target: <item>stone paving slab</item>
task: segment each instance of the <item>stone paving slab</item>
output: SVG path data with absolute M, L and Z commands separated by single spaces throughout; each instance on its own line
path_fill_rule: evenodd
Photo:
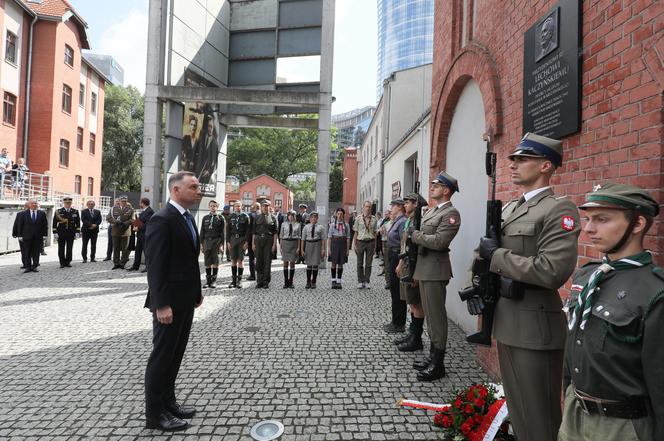
M 17 254 L 0 256 L 0 375 L 0 438 L 52 440 L 99 439 L 249 440 L 250 426 L 263 419 L 278 419 L 286 426 L 282 440 L 440 440 L 440 431 L 432 425 L 432 413 L 399 409 L 395 404 L 401 397 L 440 402 L 457 388 L 488 379 L 475 361 L 474 349 L 465 343 L 463 332 L 451 323 L 446 378 L 432 383 L 417 382 L 411 363 L 422 356 L 422 351 L 408 354 L 398 352 L 380 326 L 389 320 L 390 297 L 375 262 L 372 290 L 356 290 L 353 252 L 344 271 L 344 290 L 330 290 L 329 270 L 320 271 L 317 290 L 304 290 L 305 269 L 298 264 L 294 290 L 281 290 L 283 282 L 280 262 L 274 261 L 271 290 L 254 289 L 254 282 L 246 282 L 242 290 L 223 288 L 208 290 L 202 307 L 198 309 L 178 383 L 178 399 L 199 409 L 186 431 L 171 435 L 144 429 L 143 375 L 151 344 L 151 315 L 142 307 L 147 286 L 145 274 L 111 269 L 111 262 L 83 263 L 76 257 L 71 268 L 59 269 L 55 247 L 50 247 L 38 273 L 20 274 Z M 222 265 L 219 286 L 226 286 L 230 277 L 230 266 Z M 105 238 L 100 237 L 98 248 L 105 251 Z M 78 240 L 73 255 L 80 255 Z

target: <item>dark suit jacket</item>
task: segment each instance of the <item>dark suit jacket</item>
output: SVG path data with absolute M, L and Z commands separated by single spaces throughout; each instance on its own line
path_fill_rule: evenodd
M 150 263 L 148 267 L 148 291 L 145 306 L 152 311 L 168 305 L 175 311 L 194 307 L 202 298 L 198 257 L 200 250 L 200 240 L 196 231 L 196 244 L 193 243 L 191 233 L 183 215 L 171 204 L 167 202 L 166 206 L 153 215 L 146 227 L 145 246 L 145 253 Z
M 40 210 L 36 210 L 36 222 L 32 221 L 30 210 L 25 210 L 17 214 L 14 225 L 13 234 L 16 237 L 21 237 L 25 240 L 40 240 L 48 234 L 48 224 L 46 214 Z
M 93 209 L 93 215 L 90 214 L 90 210 L 86 208 L 81 210 L 81 217 L 82 225 L 81 230 L 93 233 L 99 231 L 99 226 L 102 222 L 102 218 L 100 210 Z M 91 223 L 97 226 L 94 228 L 90 228 Z
M 143 224 L 137 231 L 139 240 L 144 237 L 148 221 L 149 221 L 154 214 L 154 210 L 149 206 L 139 214 L 138 218 Z

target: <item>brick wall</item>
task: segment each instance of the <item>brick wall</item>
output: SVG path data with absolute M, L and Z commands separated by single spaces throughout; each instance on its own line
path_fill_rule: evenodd
M 644 0 L 595 0 L 582 2 L 583 37 L 582 88 L 582 127 L 580 132 L 564 139 L 564 164 L 552 181 L 556 193 L 567 194 L 578 204 L 595 184 L 610 180 L 632 184 L 648 189 L 661 204 L 664 198 L 663 147 L 664 135 L 663 102 L 664 78 L 664 2 Z M 519 193 L 510 181 L 506 156 L 522 137 L 523 34 L 558 2 L 551 0 L 509 0 L 503 1 L 451 0 L 435 2 L 434 47 L 432 100 L 433 127 L 432 132 L 431 173 L 445 168 L 446 141 L 457 100 L 467 81 L 472 78 L 479 83 L 484 102 L 486 126 L 493 128 L 495 135 L 494 147 L 498 153 L 498 196 L 506 201 Z M 664 218 L 661 214 L 646 237 L 646 246 L 653 251 L 658 264 L 664 265 Z M 480 350 L 478 355 L 483 366 L 494 375 L 498 373 L 495 352 Z M 579 245 L 579 265 L 597 256 L 582 233 Z M 466 40 L 462 41 L 463 1 L 471 13 L 465 14 Z M 561 295 L 567 295 L 567 289 L 561 289 Z
M 264 186 L 269 187 L 270 193 L 267 197 L 271 201 L 273 206 L 275 206 L 275 193 L 279 192 L 282 194 L 283 206 L 281 207 L 282 213 L 293 208 L 293 194 L 289 188 L 267 175 L 261 175 L 240 185 L 238 192 L 226 192 L 225 197 L 226 203 L 230 204 L 230 203 L 238 200 L 244 203 L 243 196 L 245 192 L 251 193 L 252 202 L 255 202 L 258 194 L 258 188 Z
M 345 151 L 343 166 L 343 196 L 342 205 L 348 214 L 351 208 L 355 208 L 357 204 L 357 188 L 358 170 L 357 155 L 358 149 L 354 148 L 346 148 Z

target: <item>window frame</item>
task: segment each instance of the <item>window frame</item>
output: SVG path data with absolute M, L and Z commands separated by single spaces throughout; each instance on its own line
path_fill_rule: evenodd
M 97 113 L 97 108 L 98 102 L 97 104 L 98 97 L 97 93 L 93 92 L 91 92 L 91 105 L 90 112 L 92 115 L 96 115 Z
M 17 98 L 17 97 L 9 92 L 4 92 L 3 101 L 3 123 L 15 127 L 16 125 Z M 8 98 L 13 98 L 13 103 L 8 103 Z M 10 105 L 11 107 L 11 112 L 7 111 Z
M 79 97 L 79 107 L 84 109 L 85 108 L 86 94 L 86 88 L 85 84 L 81 83 L 80 82 Z
M 79 195 L 83 194 L 81 193 L 82 189 L 82 176 L 80 175 L 75 175 L 74 180 L 74 193 Z
M 62 95 L 62 111 L 70 115 L 72 111 L 72 95 L 73 91 L 71 87 L 63 82 Z
M 74 66 L 75 55 L 74 50 L 72 47 L 67 44 L 65 44 L 64 57 L 64 63 L 68 66 L 73 68 Z M 68 59 L 70 59 L 70 62 L 68 62 Z
M 83 151 L 83 147 L 84 129 L 81 127 L 77 127 L 77 134 L 76 149 L 79 151 Z
M 67 140 L 63 138 L 60 139 L 59 152 L 59 166 L 62 168 L 68 168 L 69 166 L 69 160 L 70 142 Z M 63 151 L 65 152 L 64 163 L 63 162 Z
M 94 178 L 92 177 L 88 177 L 87 180 L 87 187 L 88 185 L 87 192 L 87 196 L 94 196 Z
M 96 153 L 96 134 L 91 132 L 89 138 L 89 152 L 91 155 L 95 155 Z
M 4 57 L 5 61 L 15 66 L 17 65 L 18 45 L 18 35 L 9 30 L 6 31 L 5 53 Z M 10 45 L 10 36 L 14 37 L 13 38 L 13 50 L 11 59 L 8 58 Z

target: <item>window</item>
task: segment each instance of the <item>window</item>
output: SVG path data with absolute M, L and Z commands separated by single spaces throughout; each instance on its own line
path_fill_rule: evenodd
M 17 35 L 7 30 L 6 39 L 6 43 L 5 60 L 10 63 L 16 64 L 17 54 L 17 42 L 18 38 Z
M 91 110 L 90 110 L 92 115 L 96 115 L 97 111 L 97 94 L 94 92 L 92 92 L 91 95 Z
M 74 51 L 69 45 L 65 45 L 64 62 L 68 65 L 72 67 L 73 67 L 74 61 Z
M 94 190 L 94 178 L 92 177 L 88 177 L 88 186 L 87 195 L 89 196 L 93 196 Z
M 95 134 L 91 133 L 90 135 L 89 146 L 89 153 L 93 155 L 95 154 L 95 146 L 96 138 Z
M 85 86 L 82 82 L 80 85 L 79 96 L 79 106 L 83 108 L 85 108 L 85 100 L 86 96 L 85 91 L 86 93 Z
M 80 127 L 78 127 L 77 132 L 77 142 L 76 144 L 77 150 L 83 151 L 83 143 L 84 129 Z
M 15 126 L 16 120 L 16 96 L 13 95 L 7 92 L 4 93 L 3 110 L 3 122 L 10 125 Z
M 74 193 L 79 194 L 81 194 L 81 187 L 82 177 L 79 175 L 75 175 L 74 186 Z
M 66 139 L 61 139 L 60 142 L 59 158 L 60 166 L 63 167 L 68 167 L 69 163 L 69 141 L 65 140 Z
M 62 110 L 67 113 L 71 114 L 72 96 L 72 89 L 67 84 L 63 85 L 62 102 Z

